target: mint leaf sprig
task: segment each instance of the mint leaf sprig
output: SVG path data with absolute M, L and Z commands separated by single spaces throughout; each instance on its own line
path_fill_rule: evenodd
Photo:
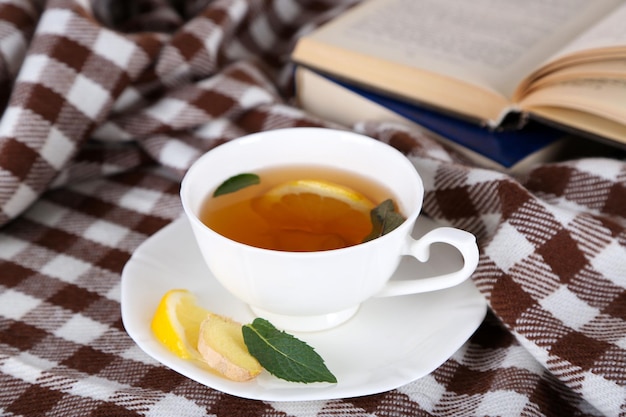
M 404 216 L 397 211 L 393 200 L 387 199 L 370 211 L 370 217 L 372 224 L 372 231 L 363 239 L 362 243 L 375 239 L 390 232 L 401 225 L 406 220 Z
M 257 174 L 249 173 L 242 173 L 237 175 L 236 175 L 229 178 L 219 185 L 213 194 L 213 197 L 231 193 L 247 187 L 253 185 L 260 183 L 260 178 Z
M 274 327 L 269 321 L 257 317 L 251 324 L 247 324 L 242 327 L 244 341 L 251 355 L 255 357 L 264 368 L 273 375 L 281 379 L 292 382 L 310 383 L 317 382 L 325 382 L 336 383 L 337 379 L 328 369 L 323 360 L 311 346 L 291 335 Z

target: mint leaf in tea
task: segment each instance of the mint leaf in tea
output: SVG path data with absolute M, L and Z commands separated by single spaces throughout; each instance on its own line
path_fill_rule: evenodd
M 373 232 L 371 213 L 382 202 L 391 197 L 391 192 L 381 184 L 348 171 L 318 166 L 283 166 L 257 172 L 258 177 L 264 180 L 254 187 L 243 187 L 235 192 L 222 195 L 218 198 L 206 198 L 199 218 L 211 229 L 235 241 L 262 248 L 286 251 L 314 251 L 335 249 L 358 244 Z
M 372 229 L 362 242 L 367 242 L 390 232 L 402 224 L 405 220 L 404 216 L 397 211 L 392 199 L 387 199 L 380 204 L 370 212 L 370 216 L 372 225 Z
M 250 173 L 243 173 L 233 176 L 226 180 L 214 191 L 213 196 L 214 197 L 234 192 L 246 187 L 260 183 L 260 179 L 258 175 Z

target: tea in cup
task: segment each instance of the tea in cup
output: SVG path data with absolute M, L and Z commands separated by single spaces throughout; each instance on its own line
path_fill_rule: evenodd
M 473 234 L 454 228 L 439 227 L 417 240 L 410 235 L 421 209 L 424 190 L 420 176 L 410 161 L 393 147 L 376 140 L 353 132 L 321 128 L 289 128 L 251 134 L 218 146 L 198 159 L 186 173 L 181 186 L 181 200 L 201 253 L 212 274 L 234 296 L 248 305 L 255 314 L 270 321 L 279 328 L 291 331 L 318 331 L 337 326 L 353 317 L 361 304 L 372 297 L 405 295 L 442 289 L 460 284 L 472 274 L 478 264 L 478 250 Z M 428 260 L 430 244 L 441 242 L 454 246 L 463 257 L 463 267 L 457 271 L 433 277 L 410 280 L 390 280 L 403 256 L 411 256 L 424 263 Z M 223 190 L 225 183 L 234 189 L 214 197 L 216 190 Z

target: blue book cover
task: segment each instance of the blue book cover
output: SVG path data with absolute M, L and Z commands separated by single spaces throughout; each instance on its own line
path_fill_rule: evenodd
M 530 120 L 520 129 L 492 130 L 472 122 L 453 117 L 433 110 L 361 88 L 327 76 L 323 75 L 327 79 L 369 100 L 382 106 L 447 139 L 473 151 L 507 168 L 511 167 L 528 156 L 562 139 L 566 136 L 563 131 Z

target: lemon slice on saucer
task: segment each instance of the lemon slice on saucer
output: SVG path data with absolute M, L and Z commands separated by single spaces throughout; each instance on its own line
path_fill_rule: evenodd
M 169 350 L 179 357 L 185 359 L 199 359 L 200 357 L 197 347 L 201 323 L 207 316 L 209 312 L 198 305 L 195 296 L 187 290 L 181 289 L 173 289 L 166 292 L 161 299 L 152 319 L 151 328 L 157 339 Z

